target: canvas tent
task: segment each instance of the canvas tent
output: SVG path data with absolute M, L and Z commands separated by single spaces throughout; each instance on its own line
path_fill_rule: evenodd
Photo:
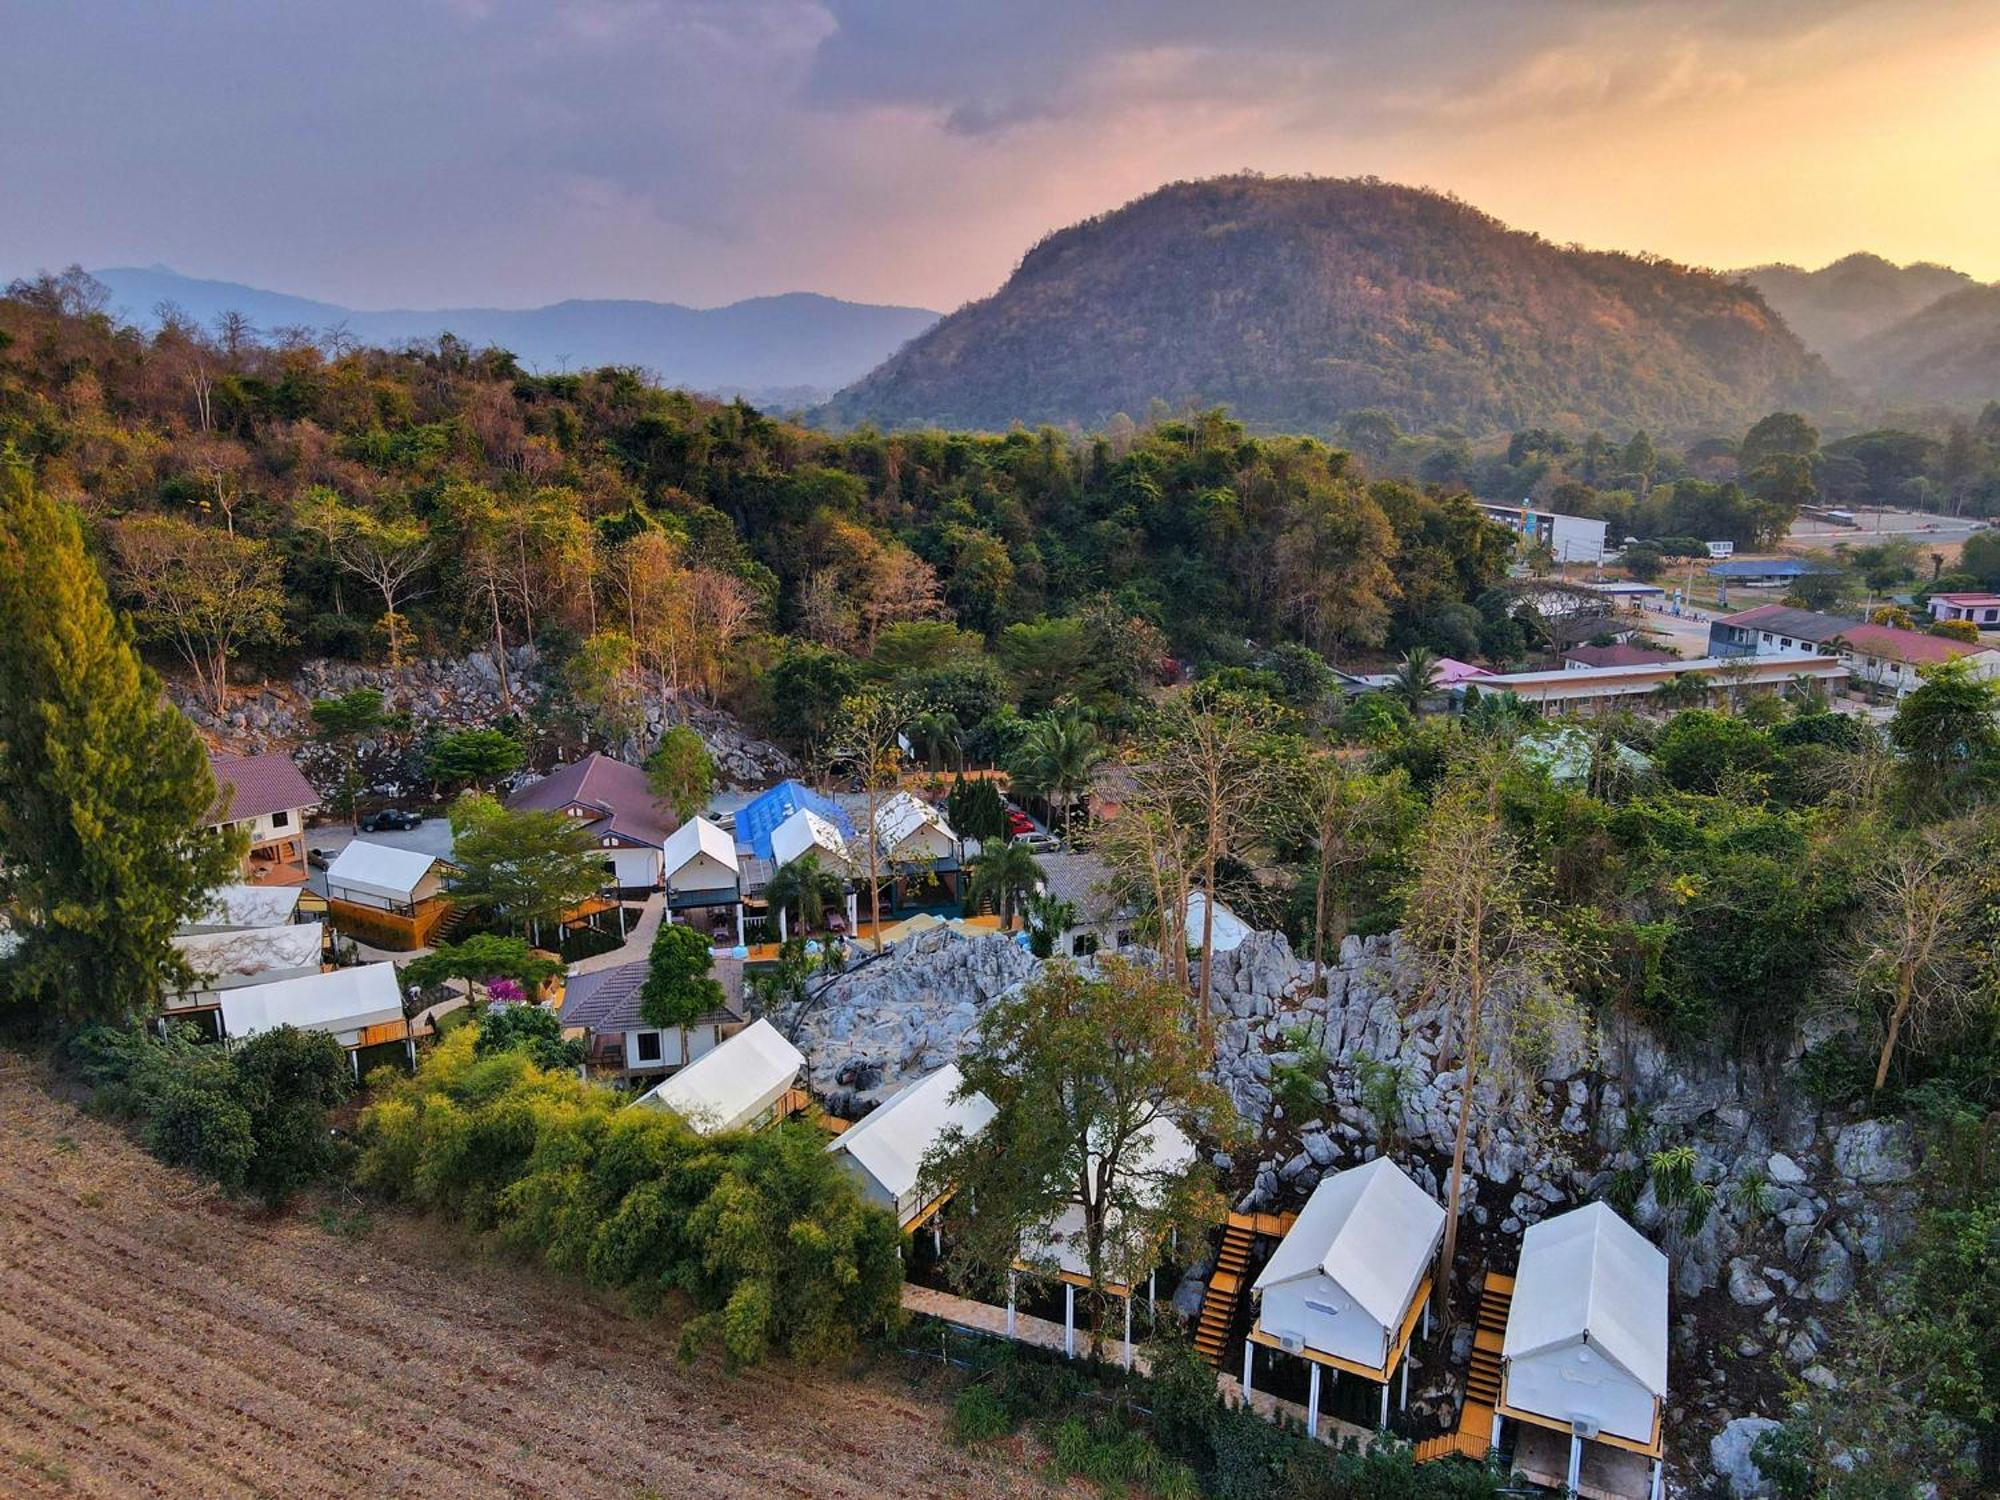
M 997 1111 L 981 1093 L 956 1098 L 964 1080 L 956 1064 L 948 1064 L 907 1085 L 828 1144 L 828 1148 L 855 1177 L 866 1200 L 896 1212 L 900 1226 L 910 1230 L 937 1204 L 920 1197 L 919 1180 L 924 1157 L 948 1129 L 955 1127 L 969 1137 L 979 1134 Z
M 320 970 L 324 940 L 323 924 L 314 923 L 225 930 L 177 935 L 172 942 L 197 978 L 193 987 L 167 1000 L 168 1010 L 212 1005 L 221 990 L 316 974 Z
M 770 839 L 774 867 L 782 868 L 809 852 L 816 854 L 822 866 L 842 875 L 849 873 L 852 865 L 852 856 L 845 836 L 837 824 L 810 809 L 802 807 L 771 832 Z
M 214 888 L 202 912 L 182 928 L 183 933 L 274 927 L 295 921 L 300 902 L 301 887 L 242 884 L 227 884 Z
M 441 894 L 446 861 L 430 853 L 355 839 L 340 851 L 325 873 L 330 899 L 391 911 L 406 912 Z
M 403 1040 L 407 1035 L 400 989 L 393 964 L 381 962 L 222 991 L 219 998 L 225 1036 L 237 1040 L 288 1025 L 304 1030 L 329 1033 L 350 1050 L 382 1041 Z
M 1402 1360 L 1429 1291 L 1429 1274 L 1444 1231 L 1445 1211 L 1389 1158 L 1381 1157 L 1322 1180 L 1252 1286 L 1261 1303 L 1250 1343 L 1245 1350 L 1245 1383 L 1248 1387 L 1255 1343 L 1307 1358 L 1311 1366 L 1308 1431 L 1317 1430 L 1321 1366 L 1382 1384 L 1382 1422 L 1386 1426 L 1390 1381 L 1399 1362 L 1403 1364 L 1403 1395 L 1407 1401 L 1408 1364 Z
M 782 1115 L 785 1102 L 806 1059 L 768 1021 L 760 1018 L 640 1097 L 637 1105 L 667 1109 L 681 1116 L 700 1134 L 713 1134 L 731 1130 L 759 1128 Z
M 1227 904 L 1218 900 L 1215 907 L 1212 935 L 1213 948 L 1217 953 L 1234 951 L 1254 930 L 1230 909 Z M 1194 891 L 1187 898 L 1187 919 L 1186 938 L 1190 946 L 1199 946 L 1202 940 L 1207 898 L 1204 892 Z
M 957 837 L 939 810 L 909 791 L 898 791 L 881 804 L 876 813 L 874 829 L 882 857 L 902 863 L 936 862 L 954 859 L 958 854 Z
M 1570 1434 L 1570 1480 L 1573 1489 L 1585 1441 L 1602 1442 L 1658 1459 L 1661 1452 L 1660 1418 L 1666 1395 L 1668 1360 L 1668 1262 L 1666 1256 L 1604 1204 L 1595 1203 L 1531 1226 L 1524 1236 L 1502 1350 L 1502 1388 L 1498 1416 Z

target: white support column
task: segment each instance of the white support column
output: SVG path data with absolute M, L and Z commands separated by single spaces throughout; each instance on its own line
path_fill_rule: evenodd
M 1389 1384 L 1384 1382 L 1381 1389 L 1380 1404 L 1380 1412 L 1378 1426 L 1379 1430 L 1386 1430 L 1388 1426 L 1388 1415 L 1390 1392 Z
M 1566 1493 L 1573 1498 L 1578 1494 L 1579 1488 L 1583 1441 L 1581 1435 L 1573 1432 L 1570 1443 L 1569 1461 L 1566 1485 Z
M 1073 1359 L 1075 1355 L 1075 1336 L 1074 1321 L 1075 1287 L 1073 1283 L 1065 1282 L 1065 1298 L 1064 1347 L 1066 1357 Z
M 858 894 L 850 889 L 846 896 L 846 904 L 848 932 L 853 935 L 858 924 Z
M 348 1054 L 354 1079 L 358 1083 L 361 1076 L 359 1063 L 358 1050 L 350 1050 Z
M 1497 1412 L 1493 1415 L 1490 1442 L 1490 1453 L 1496 1455 L 1500 1452 L 1502 1444 L 1502 1434 L 1503 1418 Z
M 934 1254 L 941 1259 L 942 1255 L 942 1241 L 941 1228 L 934 1219 L 932 1227 L 934 1246 Z
M 1253 1359 L 1256 1346 L 1254 1342 L 1246 1338 L 1244 1349 L 1244 1358 L 1242 1382 L 1242 1388 L 1245 1406 L 1248 1406 L 1253 1387 Z
M 1307 1426 L 1307 1436 L 1316 1438 L 1320 1413 L 1321 1366 L 1315 1360 L 1309 1364 L 1309 1392 Z
M 1157 1312 L 1156 1283 L 1156 1272 L 1149 1270 L 1148 1283 L 1149 1307 L 1149 1314 L 1156 1318 Z
M 780 906 L 778 913 L 778 925 L 781 943 L 788 941 L 788 917 L 786 907 Z
M 407 1056 L 410 1068 L 414 1071 L 417 1065 L 417 1056 L 414 1038 L 406 1033 L 405 1042 Z
M 744 907 L 740 895 L 736 907 L 736 917 L 737 939 L 738 945 L 744 945 L 746 941 L 746 923 Z
M 1399 1404 L 1399 1410 L 1407 1411 L 1410 1360 L 1406 1349 L 1401 1372 L 1401 1386 Z
M 1431 1325 L 1431 1305 L 1429 1299 L 1426 1299 L 1422 1315 L 1422 1336 L 1426 1341 L 1430 1337 Z
M 1124 1299 L 1124 1323 L 1125 1351 L 1124 1366 L 1129 1371 L 1134 1367 L 1134 1354 L 1132 1340 L 1132 1298 L 1129 1292 Z
M 1006 1332 L 1010 1340 L 1016 1336 L 1016 1309 L 1017 1273 L 1010 1271 L 1008 1275 L 1008 1290 Z
M 1661 1500 L 1663 1488 L 1663 1458 L 1657 1458 L 1652 1462 L 1650 1492 L 1651 1500 Z

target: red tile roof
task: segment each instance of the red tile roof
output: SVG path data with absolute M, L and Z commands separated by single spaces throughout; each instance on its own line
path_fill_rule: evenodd
M 283 810 L 313 809 L 320 805 L 320 796 L 287 755 L 280 753 L 238 756 L 211 753 L 209 762 L 218 787 L 218 797 L 208 814 L 211 824 L 244 820 Z
M 507 805 L 516 810 L 563 811 L 575 805 L 591 809 L 597 814 L 588 821 L 601 833 L 606 831 L 655 847 L 662 847 L 678 821 L 653 795 L 643 770 L 594 751 L 579 761 L 555 768 L 547 777 L 512 794 Z
M 1916 665 L 1928 665 L 1946 662 L 1964 656 L 1994 649 L 1989 645 L 1956 641 L 1922 632 L 1874 624 L 1864 624 L 1848 628 L 1840 637 L 1850 648 L 1863 654 Z
M 1601 646 L 1579 646 L 1563 652 L 1563 661 L 1599 667 L 1647 665 L 1678 660 L 1674 653 L 1622 643 Z

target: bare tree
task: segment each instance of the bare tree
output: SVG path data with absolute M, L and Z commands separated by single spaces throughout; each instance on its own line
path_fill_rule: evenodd
M 1516 1118 L 1527 1123 L 1534 1107 L 1533 1076 L 1567 1035 L 1581 1045 L 1588 1043 L 1587 1019 L 1564 987 L 1572 956 L 1555 928 L 1530 909 L 1514 841 L 1493 804 L 1491 766 L 1475 762 L 1457 769 L 1439 794 L 1417 841 L 1414 876 L 1407 890 L 1403 936 L 1417 964 L 1420 999 L 1443 1005 L 1446 1019 L 1438 1060 L 1455 1040 L 1460 1058 L 1460 1099 L 1435 1304 L 1441 1315 L 1448 1312 L 1474 1096 L 1489 1079 L 1501 1105 L 1516 1101 Z
M 877 689 L 849 696 L 842 704 L 832 733 L 833 758 L 852 767 L 864 799 L 861 833 L 875 951 L 882 951 L 880 885 L 883 870 L 877 819 L 884 805 L 900 785 L 903 754 L 902 741 L 904 731 L 920 712 L 920 705 L 910 696 Z
M 408 625 L 399 607 L 427 592 L 416 583 L 432 558 L 433 547 L 420 525 L 413 523 L 390 523 L 363 517 L 361 525 L 335 543 L 335 554 L 343 567 L 366 580 L 382 598 L 384 609 L 381 625 L 387 639 L 390 670 L 400 670 Z
M 1879 1092 L 1886 1084 L 1897 1047 L 1904 1038 L 1919 1039 L 1967 1015 L 1980 994 L 1974 917 L 1986 896 L 1968 864 L 1961 836 L 1953 829 L 1927 831 L 1884 857 L 1865 879 L 1853 947 L 1840 971 L 1846 989 L 1860 1005 L 1880 1012 L 1883 1032 L 1872 1089 Z

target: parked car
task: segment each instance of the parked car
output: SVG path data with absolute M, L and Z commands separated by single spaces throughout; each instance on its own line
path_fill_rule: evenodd
M 1040 854 L 1061 852 L 1062 846 L 1061 840 L 1052 834 L 1036 832 L 1017 837 L 1014 841 L 1033 853 Z
M 418 828 L 424 820 L 421 814 L 397 808 L 387 808 L 361 819 L 361 830 L 370 832 L 407 831 Z
M 313 869 L 326 870 L 330 864 L 330 857 L 324 849 L 313 847 L 308 850 L 307 857 L 308 866 Z
M 1009 808 L 1007 814 L 1008 830 L 1011 836 L 1018 837 L 1032 834 L 1038 831 L 1032 819 L 1018 808 Z

